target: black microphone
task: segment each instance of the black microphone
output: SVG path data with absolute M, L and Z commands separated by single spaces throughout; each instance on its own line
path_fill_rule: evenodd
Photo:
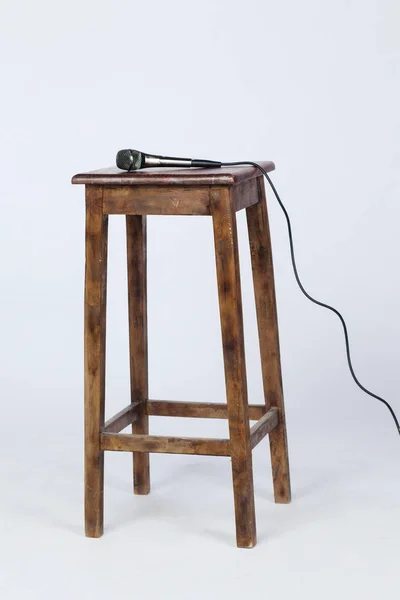
M 221 162 L 208 160 L 172 157 L 146 154 L 132 149 L 124 149 L 117 152 L 116 163 L 117 167 L 123 170 L 132 171 L 150 167 L 181 167 L 185 168 L 189 167 L 212 168 L 212 167 L 217 168 L 222 166 Z

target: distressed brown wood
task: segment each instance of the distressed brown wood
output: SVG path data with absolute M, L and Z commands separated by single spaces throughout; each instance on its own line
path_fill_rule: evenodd
M 130 172 L 123 171 L 115 167 L 110 167 L 84 173 L 76 174 L 72 179 L 72 184 L 100 185 L 111 186 L 117 185 L 128 186 L 141 186 L 154 185 L 165 187 L 177 185 L 190 186 L 232 186 L 246 180 L 259 176 L 259 171 L 250 165 L 239 166 L 210 169 L 196 168 L 189 169 L 161 168 L 148 168 Z M 275 166 L 272 161 L 259 161 L 260 165 L 268 172 L 274 170 Z
M 173 437 L 165 436 L 141 435 L 102 433 L 100 437 L 102 450 L 119 451 L 125 451 L 139 453 L 150 453 L 185 454 L 201 455 L 224 456 L 230 456 L 230 442 L 226 439 Z
M 271 455 L 274 490 L 275 501 L 279 503 L 289 503 L 291 498 L 289 464 L 285 415 L 281 371 L 279 339 L 272 253 L 264 183 L 262 179 L 258 179 L 258 191 L 259 203 L 246 209 L 251 256 L 260 348 L 265 401 L 267 408 L 278 407 L 280 419 L 278 427 L 271 431 L 269 438 Z
M 251 445 L 252 449 L 267 435 L 271 433 L 273 429 L 278 426 L 279 422 L 279 410 L 275 407 L 268 410 L 264 415 L 250 430 Z
M 253 547 L 256 543 L 256 531 L 251 448 L 248 405 L 241 293 L 236 217 L 231 189 L 212 190 L 212 210 L 220 315 L 222 335 L 231 453 L 236 523 L 237 546 L 242 547 Z
M 149 400 L 147 404 L 148 416 L 155 416 L 187 417 L 192 418 L 207 418 L 224 419 L 228 418 L 227 404 L 194 402 L 172 401 L 165 401 Z M 265 405 L 249 405 L 248 412 L 250 420 L 258 421 L 265 414 L 267 409 Z
M 258 202 L 258 188 L 257 184 L 259 177 L 242 182 L 232 188 L 233 200 L 234 207 L 235 211 L 238 211 L 248 207 Z M 261 178 L 262 176 L 260 173 L 259 175 Z
M 278 328 L 270 237 L 263 180 L 256 169 L 247 166 L 218 169 L 149 169 L 129 174 L 114 168 L 76 175 L 72 182 L 86 184 L 85 350 L 85 527 L 87 536 L 99 537 L 103 531 L 104 451 L 128 451 L 134 455 L 134 493 L 145 494 L 150 490 L 149 453 L 159 453 L 231 456 L 235 510 L 237 544 L 241 547 L 253 547 L 256 542 L 256 531 L 252 463 L 252 449 L 269 433 L 275 500 L 282 503 L 290 501 L 290 480 L 280 362 Z M 227 403 L 161 401 L 148 399 L 147 300 L 146 263 L 146 215 L 211 215 L 213 223 Z M 104 423 L 107 248 L 108 214 L 126 214 L 131 392 L 131 403 L 108 421 Z M 262 366 L 265 401 L 263 405 L 248 405 L 236 213 L 246 208 L 251 253 Z M 149 435 L 149 416 L 163 416 L 228 419 L 229 439 L 192 438 Z M 273 163 L 261 162 L 267 172 L 274 168 Z M 132 434 L 119 433 L 132 423 Z M 257 421 L 250 429 L 250 419 Z
M 108 214 L 139 215 L 210 215 L 209 187 L 205 186 L 198 188 L 189 188 L 186 186 L 171 186 L 164 188 L 158 187 L 154 186 L 144 186 L 104 187 L 104 211 Z
M 103 530 L 104 454 L 100 447 L 100 432 L 104 424 L 105 390 L 106 297 L 107 269 L 107 239 L 108 217 L 103 215 L 102 200 L 103 192 L 101 187 L 92 186 L 86 189 L 86 247 L 85 292 L 84 341 L 85 417 L 85 534 L 90 537 L 101 537 Z
M 149 428 L 146 404 L 148 399 L 148 351 L 147 328 L 147 231 L 146 216 L 137 216 L 127 215 L 126 220 L 127 244 L 128 290 L 129 332 L 131 391 L 131 403 L 139 403 L 137 410 L 137 418 L 132 424 L 132 434 L 148 434 Z M 150 486 L 149 453 L 133 453 L 133 471 L 134 493 L 142 495 L 150 493 Z
M 118 433 L 124 429 L 128 426 L 134 423 L 137 419 L 137 409 L 139 405 L 139 402 L 134 402 L 129 405 L 123 409 L 113 417 L 107 421 L 102 429 L 102 432 L 114 433 Z

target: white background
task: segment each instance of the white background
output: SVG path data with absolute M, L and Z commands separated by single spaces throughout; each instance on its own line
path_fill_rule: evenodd
M 132 496 L 130 455 L 106 455 L 105 536 L 98 541 L 84 538 L 82 513 L 84 189 L 70 184 L 72 174 L 113 164 L 116 150 L 129 146 L 149 152 L 223 160 L 270 159 L 277 163 L 274 179 L 292 217 L 299 265 L 304 283 L 313 295 L 340 308 L 349 322 L 355 369 L 363 383 L 392 402 L 400 413 L 399 381 L 400 299 L 399 270 L 400 114 L 400 8 L 397 0 L 211 1 L 71 1 L 67 2 L 2 0 L 0 16 L 1 93 L 0 346 L 1 393 L 0 594 L 4 600 L 63 598 L 221 598 L 225 597 L 324 598 L 397 598 L 400 521 L 399 439 L 387 410 L 355 387 L 346 368 L 343 337 L 337 318 L 305 300 L 296 287 L 290 265 L 286 225 L 273 197 L 269 193 L 294 499 L 290 506 L 274 506 L 267 441 L 254 450 L 258 544 L 252 551 L 236 550 L 229 460 L 203 457 L 152 456 L 152 493 L 146 497 Z M 149 287 L 150 393 L 155 399 L 224 400 L 224 386 L 211 223 L 208 219 L 153 217 L 149 222 Z M 110 224 L 107 416 L 129 403 L 124 218 L 114 217 Z M 250 401 L 262 402 L 261 381 L 244 215 L 239 218 Z M 210 435 L 226 432 L 223 421 L 153 420 L 152 432 Z

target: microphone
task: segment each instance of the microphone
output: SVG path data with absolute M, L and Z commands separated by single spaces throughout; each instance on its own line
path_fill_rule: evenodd
M 217 168 L 222 166 L 222 162 L 199 159 L 181 158 L 147 154 L 133 149 L 124 149 L 117 152 L 116 163 L 117 167 L 123 170 L 132 171 L 150 167 L 179 167 L 186 168 L 190 167 L 211 168 Z

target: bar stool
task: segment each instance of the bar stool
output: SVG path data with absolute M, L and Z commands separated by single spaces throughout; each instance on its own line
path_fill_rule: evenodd
M 251 166 L 215 169 L 145 169 L 130 173 L 110 168 L 74 175 L 72 183 L 86 185 L 86 245 L 84 358 L 85 398 L 85 530 L 88 537 L 101 537 L 103 530 L 104 451 L 125 451 L 134 453 L 134 493 L 147 495 L 150 490 L 149 453 L 209 455 L 231 457 L 236 524 L 237 546 L 249 548 L 256 544 L 256 531 L 252 461 L 252 449 L 269 433 L 275 502 L 290 503 L 290 482 L 273 267 L 267 209 L 263 177 Z M 155 401 L 148 398 L 147 304 L 146 273 L 146 220 L 148 215 L 187 215 L 212 216 L 213 224 L 227 403 Z M 105 353 L 106 331 L 107 243 L 108 215 L 126 215 L 131 389 L 131 403 L 105 423 Z M 246 208 L 256 306 L 265 401 L 263 405 L 248 405 L 236 213 Z M 149 435 L 149 416 L 228 418 L 230 439 L 175 437 Z M 263 169 L 274 170 L 273 162 L 262 162 Z M 132 425 L 132 434 L 120 432 Z M 257 421 L 251 428 L 249 420 Z

